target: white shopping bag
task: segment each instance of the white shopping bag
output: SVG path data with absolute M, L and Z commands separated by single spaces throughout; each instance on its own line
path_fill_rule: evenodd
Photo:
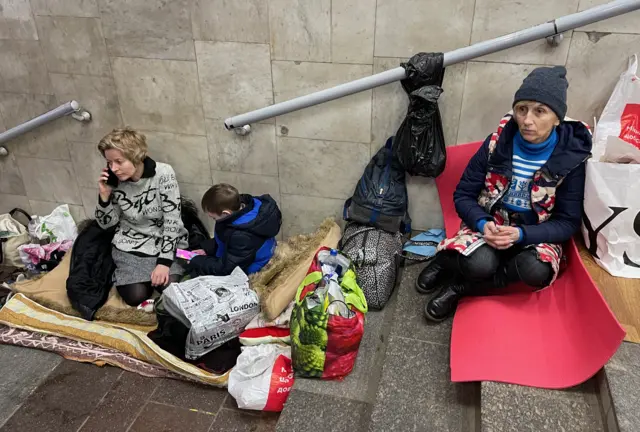
M 596 126 L 592 153 L 594 160 L 600 161 L 606 151 L 608 136 L 618 137 L 630 144 L 640 148 L 640 80 L 636 75 L 638 64 L 637 56 L 633 55 L 629 60 L 628 69 L 621 76 Z
M 638 192 L 640 187 L 640 165 L 608 163 L 591 160 L 587 162 L 586 173 L 583 224 L 582 231 L 588 249 L 600 266 L 614 276 L 630 278 L 640 278 L 640 196 Z
M 260 311 L 258 295 L 250 288 L 247 275 L 243 271 L 237 266 L 229 276 L 202 276 L 179 283 L 172 283 L 162 293 L 165 310 L 189 328 L 189 332 L 185 345 L 185 358 L 192 360 L 197 359 L 239 335 L 245 327 Z
M 621 139 L 615 136 L 608 136 L 605 154 L 601 160 L 602 162 L 621 163 L 640 164 L 640 148 L 636 147 Z
M 243 347 L 242 352 L 238 358 L 236 365 L 229 374 L 228 391 L 235 398 L 239 408 L 246 409 L 281 412 L 294 382 L 294 377 L 291 362 L 291 347 L 277 344 L 265 344 L 255 346 Z
M 51 214 L 42 217 L 38 216 L 34 217 L 29 224 L 29 231 L 32 236 L 40 240 L 47 240 L 53 243 L 67 241 L 65 240 L 75 241 L 78 234 L 77 230 L 77 226 L 70 213 L 69 206 L 66 204 L 56 207 Z

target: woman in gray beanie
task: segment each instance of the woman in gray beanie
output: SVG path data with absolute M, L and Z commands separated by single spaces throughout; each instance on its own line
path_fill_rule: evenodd
M 437 293 L 425 305 L 425 315 L 432 321 L 442 321 L 454 311 L 459 299 L 466 295 L 479 295 L 514 282 L 523 282 L 535 290 L 548 286 L 554 281 L 559 271 L 562 257 L 562 244 L 571 238 L 580 227 L 585 177 L 585 161 L 589 158 L 592 144 L 590 131 L 585 124 L 566 118 L 566 95 L 568 86 L 565 67 L 547 67 L 533 70 L 516 93 L 513 102 L 513 113 L 508 114 L 500 121 L 497 131 L 489 136 L 470 161 L 454 193 L 454 201 L 457 212 L 463 222 L 462 229 L 454 236 L 439 243 L 437 255 L 421 273 L 416 282 L 416 289 L 423 294 Z

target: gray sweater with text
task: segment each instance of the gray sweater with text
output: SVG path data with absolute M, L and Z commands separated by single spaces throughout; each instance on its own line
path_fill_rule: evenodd
M 169 164 L 158 163 L 147 157 L 144 161 L 144 170 L 141 178 L 138 182 L 125 181 L 115 187 L 108 202 L 104 202 L 99 198 L 95 214 L 98 224 L 104 229 L 117 225 L 116 232 L 112 243 L 119 250 L 140 256 L 157 257 L 157 263 L 170 266 L 175 258 L 176 248 L 188 248 L 188 235 L 181 218 L 181 203 L 179 187 L 173 168 Z

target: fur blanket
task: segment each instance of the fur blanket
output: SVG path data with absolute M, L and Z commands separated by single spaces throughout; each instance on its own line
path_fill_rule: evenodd
M 298 287 L 306 275 L 309 267 L 318 248 L 324 246 L 336 248 L 341 236 L 341 229 L 333 219 L 328 218 L 323 222 L 315 233 L 307 235 L 297 235 L 278 245 L 274 256 L 266 266 L 259 272 L 250 276 L 250 282 L 252 287 L 260 296 L 262 313 L 270 320 L 272 320 L 282 313 L 294 298 Z

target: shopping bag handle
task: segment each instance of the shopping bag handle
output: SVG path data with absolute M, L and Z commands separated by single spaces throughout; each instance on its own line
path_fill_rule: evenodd
M 339 242 L 338 247 L 339 250 L 343 249 L 345 245 L 349 242 L 359 234 L 369 231 L 373 231 L 377 229 L 376 227 L 368 226 L 363 226 L 362 229 L 358 230 L 347 237 L 343 237 Z
M 627 74 L 634 75 L 636 75 L 638 66 L 638 58 L 636 54 L 634 54 L 629 57 L 628 64 Z
M 9 212 L 9 215 L 13 218 L 16 213 L 19 213 L 25 216 L 29 222 L 33 219 L 32 218 L 25 210 L 19 208 L 15 208 Z

